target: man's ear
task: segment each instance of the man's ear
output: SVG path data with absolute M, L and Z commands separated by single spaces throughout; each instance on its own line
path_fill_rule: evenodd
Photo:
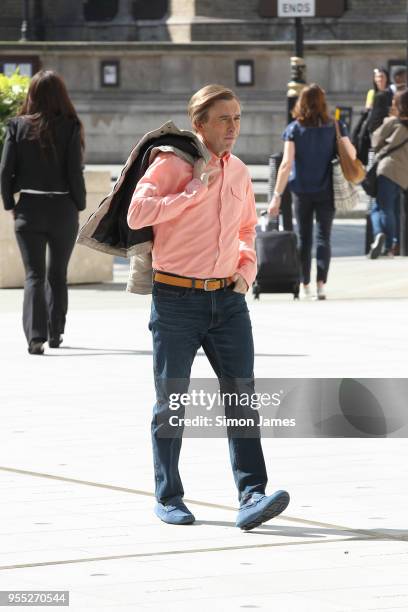
M 201 133 L 203 124 L 202 122 L 197 122 L 197 121 L 193 123 L 193 128 L 196 133 Z

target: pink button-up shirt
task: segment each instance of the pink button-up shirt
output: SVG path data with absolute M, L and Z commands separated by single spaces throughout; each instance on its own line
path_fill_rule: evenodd
M 153 226 L 154 238 L 152 256 L 154 269 L 192 278 L 226 278 L 238 271 L 250 287 L 256 277 L 256 257 L 254 247 L 255 226 L 257 221 L 253 188 L 248 170 L 244 163 L 234 155 L 227 154 L 221 159 L 213 155 L 209 166 L 217 169 L 208 188 L 198 179 L 192 179 L 192 165 L 172 153 L 159 153 L 137 185 L 129 208 L 127 220 L 130 228 L 137 229 L 147 226 Z

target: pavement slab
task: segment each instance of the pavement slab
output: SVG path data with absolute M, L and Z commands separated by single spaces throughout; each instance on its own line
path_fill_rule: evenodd
M 405 439 L 362 439 L 264 438 L 263 445 L 269 476 L 269 492 L 282 487 L 291 493 L 291 502 L 285 513 L 248 534 L 234 527 L 238 503 L 225 439 L 184 439 L 180 467 L 188 504 L 198 520 L 192 526 L 173 527 L 160 522 L 153 513 L 153 471 L 150 443 L 150 414 L 154 399 L 151 340 L 147 327 L 151 298 L 125 293 L 126 265 L 116 265 L 114 283 L 71 287 L 67 330 L 61 349 L 47 349 L 43 358 L 27 354 L 21 327 L 22 289 L 0 291 L 0 337 L 2 341 L 2 383 L 0 387 L 0 590 L 70 590 L 70 609 L 79 612 L 102 610 L 230 611 L 251 609 L 308 612 L 400 611 L 408 609 L 408 529 L 406 515 L 408 499 L 408 451 Z M 361 256 L 334 258 L 327 302 L 294 301 L 290 296 L 262 296 L 258 302 L 248 296 L 256 348 L 256 375 L 261 378 L 406 377 L 408 270 L 405 258 L 372 262 Z M 201 351 L 194 362 L 193 378 L 214 377 Z

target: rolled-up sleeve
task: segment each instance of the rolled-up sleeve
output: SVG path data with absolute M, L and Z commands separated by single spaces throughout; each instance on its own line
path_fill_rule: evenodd
M 254 246 L 255 234 L 255 227 L 257 223 L 257 216 L 256 211 L 255 198 L 251 180 L 248 174 L 246 192 L 246 196 L 243 208 L 239 233 L 239 262 L 237 272 L 242 275 L 250 288 L 253 283 L 257 273 L 257 265 L 256 254 Z
M 0 171 L 1 193 L 5 210 L 11 210 L 15 207 L 14 190 L 14 179 L 17 168 L 17 147 L 15 135 L 15 125 L 11 120 L 8 125 L 4 144 L 2 154 L 0 166 Z
M 137 184 L 128 211 L 127 221 L 130 228 L 135 229 L 159 224 L 173 219 L 179 215 L 188 207 L 197 202 L 199 198 L 203 197 L 207 191 L 207 187 L 198 179 L 192 179 L 192 168 L 190 164 L 171 153 L 160 153 L 155 159 L 142 178 Z

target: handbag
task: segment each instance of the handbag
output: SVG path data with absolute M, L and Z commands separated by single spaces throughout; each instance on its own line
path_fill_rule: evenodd
M 343 172 L 339 158 L 337 156 L 332 162 L 332 169 L 334 204 L 337 211 L 346 212 L 353 210 L 359 202 L 359 192 L 357 187 L 351 182 L 346 179 Z
M 375 158 L 372 163 L 367 170 L 366 176 L 363 182 L 362 181 L 362 186 L 367 195 L 373 198 L 377 196 L 378 187 L 377 182 L 377 173 L 378 165 L 380 160 Z
M 408 138 L 398 145 L 390 149 L 382 154 L 377 155 L 374 159 L 372 163 L 367 170 L 366 177 L 362 183 L 362 186 L 365 192 L 371 197 L 375 198 L 377 195 L 378 187 L 377 174 L 379 162 L 390 154 L 403 146 L 408 142 Z
M 364 179 L 366 175 L 365 169 L 362 163 L 358 158 L 352 159 L 345 144 L 341 140 L 342 137 L 340 131 L 338 121 L 335 121 L 336 132 L 337 150 L 341 166 L 345 179 L 355 184 L 361 183 Z

